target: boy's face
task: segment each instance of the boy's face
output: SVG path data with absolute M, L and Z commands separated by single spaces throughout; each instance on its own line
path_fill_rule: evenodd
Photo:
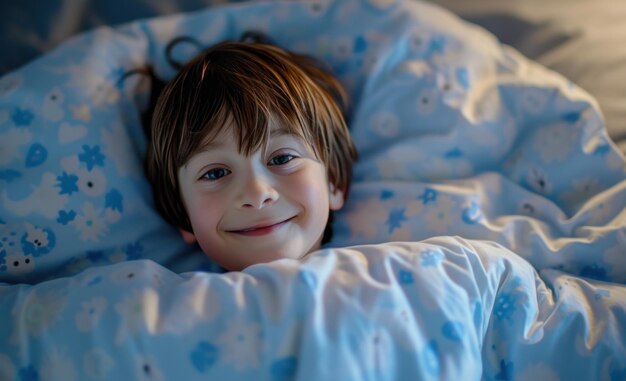
M 343 206 L 344 193 L 329 185 L 324 164 L 318 161 L 310 147 L 298 137 L 286 133 L 275 124 L 270 123 L 272 133 L 267 146 L 249 156 L 240 153 L 231 128 L 227 128 L 204 150 L 192 157 L 187 164 L 179 169 L 178 175 L 183 201 L 190 219 L 193 232 L 181 231 L 186 242 L 197 242 L 205 253 L 222 266 L 230 270 L 240 270 L 252 264 L 266 262 L 282 258 L 301 258 L 306 254 L 319 248 L 328 219 L 329 210 L 338 210 Z

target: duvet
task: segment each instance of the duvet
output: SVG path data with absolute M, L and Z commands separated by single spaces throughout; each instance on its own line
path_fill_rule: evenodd
M 217 6 L 198 12 L 138 21 L 115 28 L 103 28 L 81 35 L 0 80 L 0 380 L 164 380 L 168 379 L 351 380 L 626 380 L 626 160 L 607 136 L 601 111 L 592 97 L 567 79 L 530 61 L 483 30 L 435 6 L 415 1 L 385 0 L 302 1 L 266 1 Z M 242 272 L 225 273 L 177 235 L 156 213 L 141 166 L 146 143 L 141 121 L 160 82 L 172 77 L 181 63 L 215 42 L 237 38 L 247 31 L 264 32 L 282 47 L 314 55 L 328 63 L 351 94 L 350 128 L 360 154 L 347 206 L 335 216 L 333 243 L 299 261 L 285 260 L 251 266 Z

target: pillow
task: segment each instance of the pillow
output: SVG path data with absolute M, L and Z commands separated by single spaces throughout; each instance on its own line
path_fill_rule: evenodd
M 574 6 L 568 2 L 553 2 L 547 6 L 543 0 L 530 0 L 523 3 L 486 0 L 465 1 L 453 0 L 429 0 L 449 9 L 463 18 L 484 27 L 495 35 L 504 43 L 512 46 L 528 57 L 564 75 L 596 97 L 606 118 L 606 124 L 610 136 L 626 153 L 626 112 L 622 106 L 626 101 L 622 84 L 626 78 L 626 65 L 621 64 L 626 58 L 626 50 L 620 42 L 626 38 L 626 28 L 621 21 L 626 15 L 626 3 L 617 3 L 611 0 L 578 0 Z M 85 30 L 102 25 L 115 25 L 137 19 L 200 9 L 204 6 L 226 3 L 242 2 L 242 0 L 165 0 L 154 3 L 136 0 L 114 0 L 103 3 L 76 3 L 51 0 L 45 3 L 23 0 L 19 2 L 0 2 L 0 14 L 5 16 L 0 26 L 0 34 L 7 37 L 0 40 L 0 51 L 11 52 L 0 57 L 0 75 L 7 72 L 55 47 L 71 36 Z M 40 12 L 34 15 L 30 10 L 36 7 Z
M 592 94 L 598 101 L 606 120 L 606 125 L 609 135 L 618 145 L 622 152 L 626 152 L 626 110 L 623 105 L 626 104 L 626 92 L 623 85 L 626 81 L 626 46 L 622 43 L 626 38 L 626 25 L 622 21 L 626 16 L 626 3 L 607 0 L 581 0 L 574 2 L 552 2 L 548 4 L 541 0 L 528 0 L 524 2 L 506 2 L 487 0 L 477 0 L 470 2 L 455 0 L 429 0 L 447 8 L 465 19 L 482 26 L 497 36 L 504 43 L 512 46 L 528 57 L 565 76 Z
M 145 107 L 149 88 L 146 81 L 138 76 L 124 77 L 125 72 L 145 65 L 148 40 L 134 25 L 116 30 L 103 28 L 78 37 L 45 56 L 0 79 L 0 271 L 0 282 L 35 282 L 51 277 L 74 274 L 88 267 L 147 257 L 164 264 L 178 257 L 201 258 L 196 247 L 184 244 L 176 230 L 159 217 L 153 206 L 150 188 L 144 176 L 142 162 L 146 144 L 139 113 Z M 211 266 L 211 262 L 195 263 L 194 267 Z
M 179 271 L 187 269 L 216 269 L 195 246 L 184 245 L 175 229 L 160 219 L 153 206 L 150 189 L 141 169 L 146 143 L 140 116 L 150 99 L 150 78 L 134 74 L 150 66 L 158 78 L 166 80 L 176 74 L 176 65 L 218 41 L 237 38 L 246 30 L 262 31 L 284 48 L 315 55 L 329 64 L 350 93 L 353 107 L 349 122 L 361 159 L 354 169 L 354 184 L 408 182 L 443 182 L 495 171 L 528 192 L 539 194 L 572 217 L 588 198 L 623 180 L 623 161 L 609 141 L 593 98 L 564 78 L 531 63 L 487 33 L 434 6 L 401 0 L 319 1 L 308 2 L 275 1 L 212 8 L 203 11 L 135 22 L 116 28 L 102 28 L 77 37 L 39 59 L 0 79 L 0 282 L 30 282 L 75 274 L 84 268 L 135 259 L 150 259 Z M 364 192 L 347 201 L 346 214 L 339 215 L 336 242 L 354 245 L 373 238 L 352 234 L 362 221 L 350 224 L 350 212 L 372 195 Z M 392 238 L 383 225 L 379 239 Z M 359 23 L 337 22 L 347 17 L 359 19 Z M 593 171 L 594 179 L 580 177 L 585 171 Z M 561 137 L 570 143 L 565 150 Z

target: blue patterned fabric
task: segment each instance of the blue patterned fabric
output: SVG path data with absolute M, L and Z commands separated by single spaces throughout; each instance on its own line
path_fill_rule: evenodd
M 430 4 L 399 0 L 322 0 L 306 2 L 278 1 L 246 3 L 100 29 L 87 33 L 0 79 L 0 278 L 0 380 L 182 379 L 351 379 L 622 380 L 626 375 L 626 161 L 607 136 L 596 102 L 576 85 L 526 59 L 485 32 Z M 351 95 L 350 127 L 360 153 L 347 206 L 336 215 L 332 245 L 300 261 L 284 260 L 253 266 L 240 273 L 181 272 L 214 268 L 197 249 L 183 244 L 176 232 L 156 215 L 141 165 L 146 144 L 140 121 L 150 95 L 149 80 L 135 71 L 150 64 L 159 78 L 171 78 L 176 71 L 169 61 L 184 62 L 204 47 L 250 30 L 262 31 L 284 48 L 312 54 L 329 63 Z M 176 37 L 185 37 L 168 58 L 166 46 Z

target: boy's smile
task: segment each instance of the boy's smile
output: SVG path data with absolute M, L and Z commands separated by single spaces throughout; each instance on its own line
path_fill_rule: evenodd
M 229 232 L 246 236 L 260 236 L 270 234 L 276 230 L 281 228 L 288 224 L 294 217 L 290 217 L 290 218 L 276 222 L 262 222 L 247 228 L 231 230 Z
M 233 131 L 233 125 L 226 128 L 203 150 L 191 158 L 188 163 L 179 169 L 178 177 L 181 193 L 194 232 L 180 231 L 187 242 L 197 242 L 208 255 L 222 266 L 231 270 L 240 270 L 254 263 L 267 262 L 282 258 L 299 258 L 319 248 L 330 210 L 336 210 L 343 206 L 343 191 L 334 189 L 329 185 L 326 168 L 317 158 L 311 148 L 299 137 L 289 134 L 270 121 L 271 136 L 263 148 L 247 156 L 239 151 Z

